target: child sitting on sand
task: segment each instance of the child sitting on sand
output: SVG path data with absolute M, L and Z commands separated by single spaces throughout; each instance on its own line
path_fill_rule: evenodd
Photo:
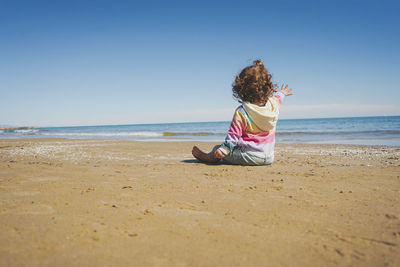
M 244 68 L 236 78 L 232 89 L 233 95 L 242 105 L 237 108 L 235 112 L 227 135 L 224 142 L 220 145 L 215 146 L 209 154 L 202 151 L 195 145 L 191 151 L 194 157 L 203 162 L 214 163 L 220 162 L 242 165 L 263 165 L 272 164 L 274 157 L 275 131 L 279 113 L 279 109 L 285 96 L 291 95 L 292 88 L 288 89 L 284 84 L 279 92 L 274 91 L 274 85 L 271 80 L 271 76 L 264 66 L 261 60 L 255 60 L 251 66 Z

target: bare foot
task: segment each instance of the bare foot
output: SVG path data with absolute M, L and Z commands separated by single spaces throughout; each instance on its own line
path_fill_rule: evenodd
M 202 151 L 196 146 L 194 146 L 192 150 L 192 155 L 197 159 L 200 161 L 210 163 L 215 163 L 219 161 L 219 159 L 215 159 L 211 153 L 206 153 Z

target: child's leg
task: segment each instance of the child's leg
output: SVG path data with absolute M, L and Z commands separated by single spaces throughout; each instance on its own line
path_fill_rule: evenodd
M 262 165 L 268 165 L 272 163 L 274 159 L 274 155 L 273 154 L 269 155 L 266 155 L 262 152 L 255 151 L 247 148 L 238 146 L 239 147 L 235 147 L 231 153 L 223 159 L 224 162 L 237 165 L 249 165 L 253 166 Z
M 214 155 L 214 151 L 220 146 L 215 146 L 211 152 L 210 153 L 206 153 L 202 151 L 196 146 L 194 146 L 192 150 L 192 155 L 197 159 L 203 162 L 212 163 L 216 163 L 220 161 L 220 159 L 215 158 Z

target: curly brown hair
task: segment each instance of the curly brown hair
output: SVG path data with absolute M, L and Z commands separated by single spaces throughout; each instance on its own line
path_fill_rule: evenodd
M 249 102 L 255 104 L 265 104 L 272 93 L 273 93 L 275 86 L 272 82 L 272 76 L 268 72 L 264 66 L 262 60 L 256 59 L 258 60 L 253 61 L 253 65 L 247 67 L 242 70 L 239 75 L 237 75 L 233 84 L 232 85 L 233 97 L 237 99 L 240 103 L 245 102 Z

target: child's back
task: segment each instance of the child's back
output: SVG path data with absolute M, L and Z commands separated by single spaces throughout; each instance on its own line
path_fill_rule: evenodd
M 285 96 L 292 95 L 291 90 L 283 85 L 280 92 L 275 92 L 271 77 L 260 60 L 256 60 L 252 66 L 247 67 L 237 76 L 233 85 L 233 95 L 243 104 L 237 108 L 234 114 L 227 136 L 222 144 L 215 147 L 210 153 L 206 154 L 196 147 L 193 147 L 192 153 L 197 159 L 207 162 L 217 162 L 221 160 L 227 163 L 245 165 L 259 165 L 272 164 L 274 157 L 275 133 L 279 110 Z

